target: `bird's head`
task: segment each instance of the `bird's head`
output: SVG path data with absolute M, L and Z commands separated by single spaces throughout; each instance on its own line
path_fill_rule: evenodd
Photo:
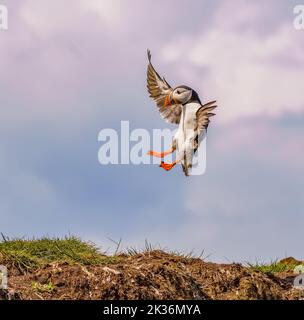
M 192 97 L 194 91 L 189 87 L 185 86 L 178 86 L 169 94 L 168 95 L 165 100 L 165 106 L 169 106 L 175 104 L 185 104 L 189 102 Z

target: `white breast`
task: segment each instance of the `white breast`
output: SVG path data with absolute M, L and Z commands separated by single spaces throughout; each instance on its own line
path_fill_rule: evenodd
M 195 134 L 194 129 L 196 126 L 196 114 L 197 110 L 202 106 L 198 103 L 190 103 L 182 107 L 182 110 L 181 119 L 178 130 L 175 135 L 174 139 L 176 143 L 177 151 L 177 157 L 179 157 L 178 153 L 183 153 L 179 156 L 182 157 L 182 155 L 185 151 L 185 144 L 195 137 Z
M 195 128 L 196 124 L 196 113 L 201 106 L 199 103 L 190 103 L 182 107 L 184 108 L 183 130 L 190 130 Z

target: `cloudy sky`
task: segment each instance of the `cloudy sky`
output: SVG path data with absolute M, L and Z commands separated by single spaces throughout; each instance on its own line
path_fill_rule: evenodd
M 295 30 L 293 8 L 300 1 L 194 0 L 183 2 L 169 1 L 111 0 L 0 0 L 9 10 L 9 29 L 0 33 L 0 230 L 5 235 L 18 237 L 78 235 L 87 240 L 93 240 L 104 249 L 113 249 L 113 243 L 108 239 L 122 240 L 123 246 L 143 247 L 145 239 L 156 245 L 183 252 L 204 250 L 215 261 L 266 261 L 291 255 L 300 259 L 304 257 L 301 235 L 304 229 L 304 72 L 304 31 Z M 120 129 L 120 120 L 129 120 L 131 129 L 174 128 L 162 121 L 146 90 L 146 48 L 151 49 L 155 66 L 171 85 L 186 84 L 196 89 L 203 101 L 217 99 L 219 107 L 208 132 L 207 151 L 207 169 L 204 175 L 185 178 L 179 167 L 168 173 L 153 165 L 123 165 L 101 166 L 98 161 L 98 133 L 104 128 Z

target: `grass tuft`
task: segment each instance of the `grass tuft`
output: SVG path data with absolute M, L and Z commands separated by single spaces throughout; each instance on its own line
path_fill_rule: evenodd
M 106 263 L 110 263 L 116 257 L 109 257 L 101 253 L 94 243 L 89 242 L 85 242 L 73 236 L 62 238 L 45 238 L 28 240 L 20 239 L 10 239 L 6 237 L 2 237 L 3 239 L 0 243 L 0 264 L 7 264 L 16 267 L 20 270 L 25 271 L 31 270 L 52 262 L 61 263 L 66 262 L 70 264 L 77 263 L 85 265 L 94 265 Z
M 174 251 L 170 250 L 165 247 L 161 247 L 158 243 L 158 245 L 154 245 L 149 242 L 145 239 L 145 244 L 143 248 L 129 247 L 126 250 L 126 254 L 130 256 L 133 256 L 141 254 L 148 254 L 152 252 L 153 251 L 161 251 L 170 255 L 186 259 L 198 259 L 205 260 L 211 255 L 204 256 L 205 251 L 203 249 L 199 255 L 195 254 L 193 250 L 189 252 L 183 252 L 174 250 Z
M 266 273 L 271 273 L 286 272 L 293 271 L 298 264 L 298 263 L 293 264 L 291 263 L 283 263 L 278 260 L 274 260 L 269 263 L 259 263 L 257 262 L 253 264 L 249 263 L 246 263 L 248 267 L 256 271 L 260 271 Z
M 39 293 L 43 293 L 48 292 L 46 293 L 51 293 L 56 290 L 55 286 L 50 282 L 46 284 L 41 284 L 37 282 L 33 282 L 32 285 L 32 289 L 37 292 Z

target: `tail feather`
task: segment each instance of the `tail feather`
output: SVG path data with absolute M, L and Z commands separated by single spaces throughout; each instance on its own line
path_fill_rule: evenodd
M 185 176 L 189 176 L 188 172 L 188 168 L 183 164 L 182 165 L 183 171 L 185 175 Z
M 188 170 L 190 166 L 190 165 L 187 164 L 187 158 L 185 153 L 184 158 L 184 164 L 183 162 L 182 166 L 185 176 L 189 176 L 189 172 Z

